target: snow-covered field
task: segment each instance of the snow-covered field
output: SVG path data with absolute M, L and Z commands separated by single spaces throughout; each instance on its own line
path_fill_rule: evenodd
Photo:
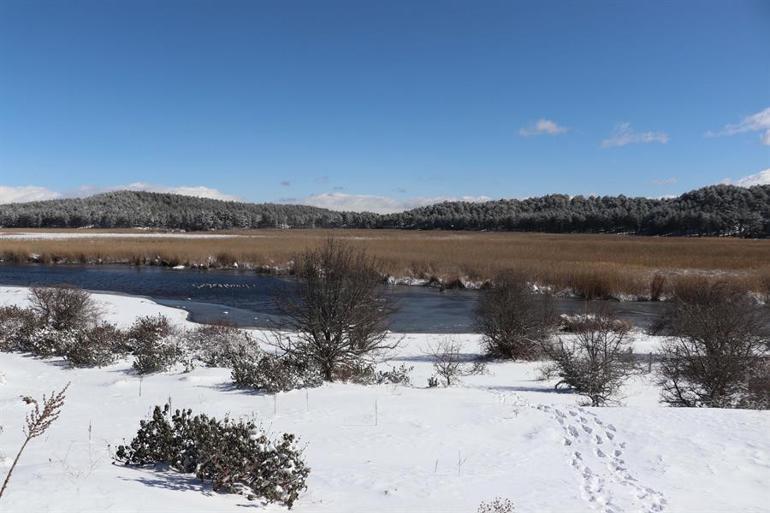
M 658 404 L 658 391 L 651 376 L 636 377 L 625 389 L 624 407 L 582 408 L 578 396 L 553 392 L 553 383 L 537 380 L 537 363 L 492 363 L 486 375 L 467 377 L 461 386 L 442 389 L 424 388 L 433 368 L 422 350 L 445 335 L 407 335 L 390 363 L 413 365 L 413 387 L 336 384 L 271 396 L 231 388 L 228 370 L 203 368 L 191 372 L 153 375 L 140 380 L 125 362 L 103 369 L 67 369 L 59 362 L 0 352 L 0 475 L 4 474 L 22 439 L 22 427 L 28 407 L 19 396 L 38 397 L 71 382 L 63 414 L 45 436 L 30 443 L 0 504 L 3 512 L 206 511 L 280 511 L 284 507 L 252 503 L 238 495 L 214 494 L 190 476 L 129 468 L 111 463 L 112 447 L 135 434 L 140 419 L 148 415 L 153 406 L 171 400 L 172 405 L 210 414 L 255 417 L 273 434 L 289 431 L 300 435 L 311 472 L 307 490 L 293 508 L 299 512 L 475 512 L 480 502 L 499 496 L 512 499 L 516 512 L 746 512 L 770 512 L 770 412 L 667 408 Z M 125 327 L 138 315 L 163 313 L 178 323 L 186 324 L 185 313 L 138 298 L 97 294 L 106 318 Z M 27 292 L 24 288 L 0 288 L 0 304 L 24 304 Z M 478 335 L 454 335 L 468 353 L 480 351 Z M 637 351 L 648 352 L 659 341 L 637 334 Z
M 146 233 L 130 232 L 117 232 L 113 233 L 105 232 L 93 232 L 89 231 L 77 232 L 0 232 L 0 240 L 59 240 L 82 239 L 95 239 L 99 238 L 110 239 L 129 239 L 133 238 L 148 239 L 216 239 L 237 238 L 241 235 L 227 234 L 199 233 L 162 233 L 150 232 Z

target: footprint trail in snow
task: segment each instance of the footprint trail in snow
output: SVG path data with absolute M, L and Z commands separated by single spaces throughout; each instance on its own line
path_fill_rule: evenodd
M 515 393 L 513 405 L 517 412 L 521 408 L 532 408 L 547 414 L 559 424 L 563 432 L 563 442 L 568 455 L 567 460 L 575 472 L 580 483 L 581 497 L 595 509 L 604 513 L 663 513 L 666 507 L 666 500 L 661 492 L 642 485 L 628 468 L 624 459 L 624 455 L 627 444 L 614 426 L 601 420 L 596 414 L 581 407 L 560 407 L 542 404 L 533 405 L 523 400 Z M 621 504 L 626 504 L 628 497 L 615 497 L 621 490 L 625 490 L 630 497 L 634 505 L 633 509 L 624 508 Z

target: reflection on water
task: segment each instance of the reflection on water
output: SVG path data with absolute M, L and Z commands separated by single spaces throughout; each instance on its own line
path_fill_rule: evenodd
M 49 265 L 21 265 L 1 264 L 0 269 L 0 285 L 32 286 L 39 285 L 69 284 L 96 291 L 105 291 L 149 297 L 161 304 L 186 309 L 190 314 L 190 319 L 197 322 L 211 322 L 224 319 L 242 327 L 267 327 L 281 321 L 272 299 L 277 294 L 291 293 L 292 279 L 261 275 L 246 271 L 202 270 L 174 270 L 161 267 Z M 441 291 L 424 287 L 393 286 L 386 288 L 386 292 L 396 303 L 399 309 L 391 317 L 390 328 L 397 332 L 461 333 L 474 331 L 473 314 L 480 291 L 454 290 Z M 661 308 L 661 303 L 639 302 L 608 302 L 607 306 L 615 310 L 618 316 L 628 320 L 641 327 L 649 326 L 654 316 Z M 556 303 L 559 313 L 581 313 L 587 309 L 586 301 L 561 297 Z

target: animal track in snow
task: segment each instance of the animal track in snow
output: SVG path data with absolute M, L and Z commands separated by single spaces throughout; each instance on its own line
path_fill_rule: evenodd
M 517 394 L 513 394 L 515 408 L 532 408 L 548 414 L 554 419 L 563 431 L 563 445 L 570 448 L 567 461 L 574 470 L 580 482 L 579 488 L 581 497 L 593 508 L 603 513 L 626 513 L 626 507 L 619 505 L 631 500 L 636 506 L 627 513 L 664 513 L 667 502 L 662 493 L 651 488 L 640 485 L 638 480 L 628 469 L 623 456 L 627 445 L 614 425 L 600 420 L 597 414 L 581 407 L 562 410 L 555 406 L 540 404 L 534 405 L 524 400 Z M 617 493 L 626 488 L 631 494 L 622 503 Z
M 661 493 L 651 488 L 641 486 L 636 478 L 628 470 L 623 455 L 627 443 L 618 439 L 617 427 L 601 421 L 596 414 L 582 408 L 567 410 L 567 415 L 557 407 L 538 405 L 537 409 L 550 414 L 558 422 L 565 434 L 565 445 L 574 446 L 584 446 L 592 449 L 588 453 L 575 450 L 571 451 L 570 464 L 575 469 L 580 481 L 581 496 L 593 507 L 598 509 L 603 513 L 623 513 L 623 509 L 616 505 L 612 488 L 607 486 L 610 481 L 631 490 L 631 498 L 640 508 L 640 513 L 662 513 L 667 502 Z

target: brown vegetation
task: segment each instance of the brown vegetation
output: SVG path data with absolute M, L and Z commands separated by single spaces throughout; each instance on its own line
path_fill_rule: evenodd
M 573 290 L 587 297 L 602 297 L 620 294 L 658 295 L 667 293 L 678 274 L 725 275 L 748 284 L 753 290 L 762 291 L 770 286 L 770 240 L 753 240 L 729 238 L 670 238 L 609 235 L 512 233 L 376 230 L 269 230 L 230 232 L 234 237 L 221 239 L 131 238 L 128 229 L 126 238 L 82 238 L 67 240 L 23 240 L 3 239 L 1 234 L 15 230 L 0 231 L 0 259 L 7 262 L 80 263 L 121 263 L 151 265 L 184 265 L 226 267 L 234 264 L 266 270 L 286 267 L 292 256 L 310 247 L 316 247 L 332 236 L 362 248 L 381 262 L 383 272 L 397 277 L 438 278 L 447 283 L 463 280 L 484 281 L 507 269 L 521 270 L 537 282 Z M 667 278 L 662 284 L 656 273 Z M 103 230 L 87 231 L 96 234 Z

